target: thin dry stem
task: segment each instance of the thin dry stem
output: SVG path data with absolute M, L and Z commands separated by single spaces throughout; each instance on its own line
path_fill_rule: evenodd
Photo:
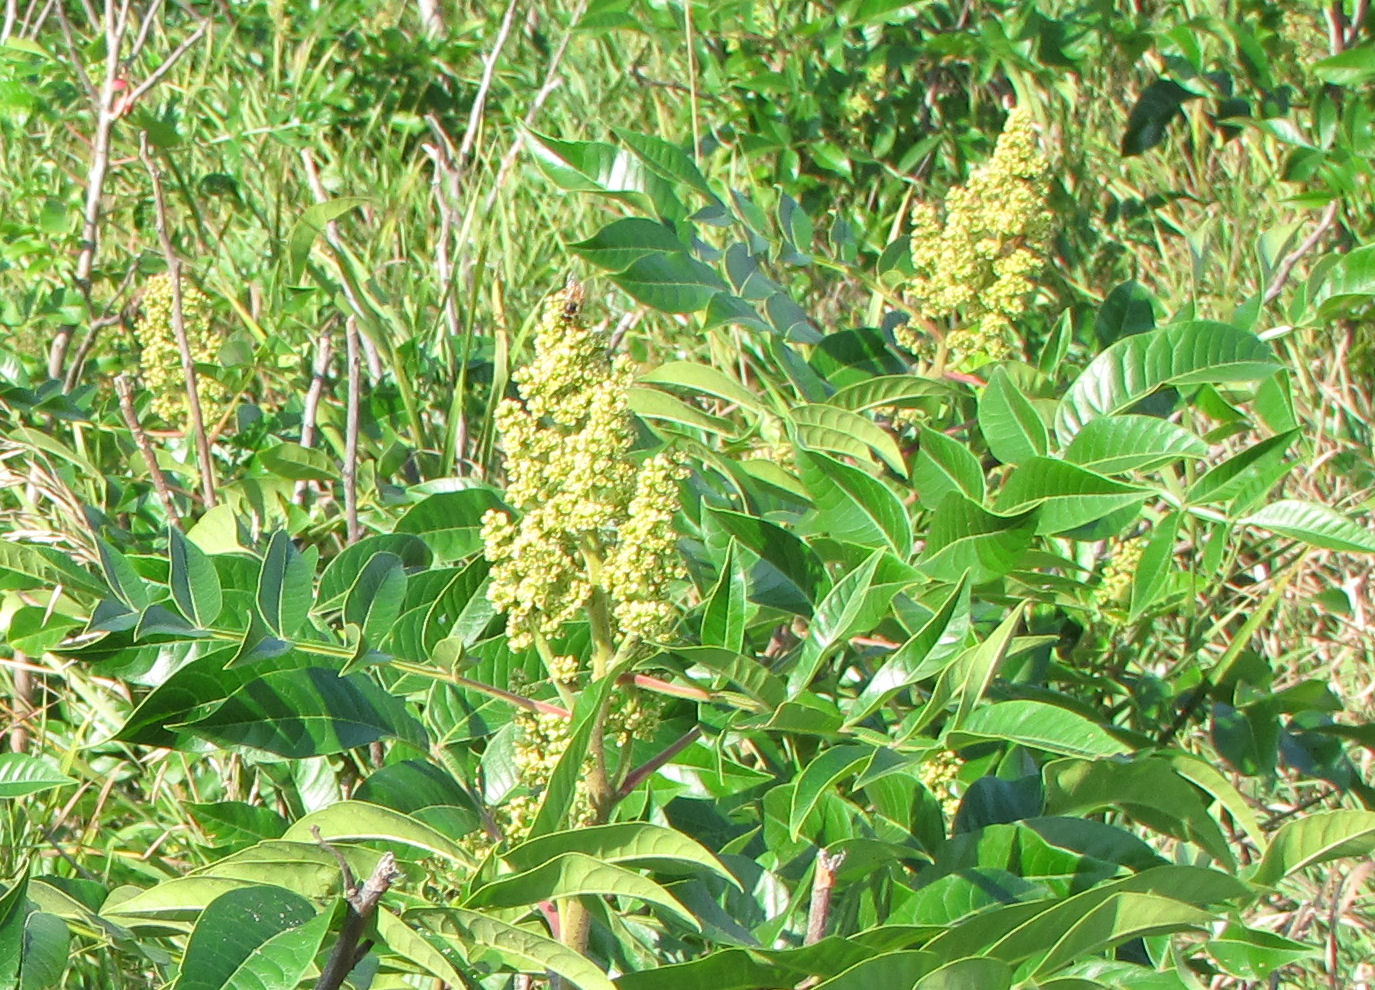
M 161 500 L 170 523 L 180 529 L 181 521 L 175 502 L 165 476 L 157 462 L 156 453 L 139 421 L 133 400 L 133 387 L 127 375 L 118 375 L 114 381 L 120 409 L 127 427 L 134 438 L 147 467 L 155 490 Z
M 167 266 L 172 298 L 172 328 L 176 339 L 181 360 L 187 396 L 190 432 L 194 438 L 200 467 L 202 495 L 207 509 L 217 505 L 213 465 L 209 441 L 204 425 L 197 384 L 197 374 L 186 331 L 181 280 L 181 264 L 170 236 L 165 197 L 160 172 L 148 149 L 146 133 L 141 133 L 139 140 L 139 156 L 149 175 L 154 193 L 155 224 Z
M 351 314 L 345 322 L 347 378 L 345 448 L 342 470 L 346 524 L 346 542 L 351 545 L 361 538 L 361 527 L 359 523 L 357 481 L 361 380 L 360 336 L 355 318 Z

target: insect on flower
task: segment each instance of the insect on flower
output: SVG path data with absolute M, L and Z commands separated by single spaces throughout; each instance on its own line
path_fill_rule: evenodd
M 584 287 L 571 274 L 567 278 L 564 293 L 564 301 L 562 311 L 562 316 L 565 321 L 570 321 L 577 318 L 581 310 L 585 297 Z

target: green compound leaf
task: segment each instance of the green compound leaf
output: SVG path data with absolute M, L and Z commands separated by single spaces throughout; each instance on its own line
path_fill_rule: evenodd
M 1346 552 L 1365 553 L 1375 552 L 1375 533 L 1326 506 L 1295 500 L 1280 500 L 1264 507 L 1241 520 L 1243 524 L 1252 525 L 1308 544 L 1321 549 Z
M 481 530 L 483 516 L 487 511 L 504 509 L 504 505 L 495 492 L 486 488 L 469 488 L 462 490 L 432 494 L 409 508 L 394 527 L 395 534 L 411 534 L 422 539 L 435 558 L 443 562 L 460 561 L 482 549 Z
M 579 896 L 618 896 L 638 900 L 664 909 L 692 928 L 700 929 L 699 924 L 681 903 L 658 884 L 632 871 L 577 852 L 567 852 L 522 873 L 502 877 L 477 889 L 464 900 L 467 908 L 505 908 L 531 905 L 540 901 Z
M 919 436 L 919 448 L 912 474 L 912 482 L 922 506 L 931 510 L 938 508 L 949 493 L 956 492 L 977 503 L 982 503 L 986 493 L 984 472 L 978 458 L 964 445 L 936 431 L 922 426 Z
M 950 733 L 946 740 L 950 747 L 956 749 L 983 741 L 1000 740 L 1051 753 L 1075 756 L 1108 756 L 1129 752 L 1128 748 L 1096 723 L 1073 711 L 1050 704 L 1032 700 L 1012 700 L 984 706 L 974 711 L 959 729 Z
M 464 908 L 437 908 L 408 911 L 404 919 L 432 931 L 455 944 L 468 956 L 493 956 L 512 971 L 536 973 L 542 976 L 547 972 L 556 974 L 580 990 L 617 990 L 615 986 L 597 966 L 581 954 L 548 937 Z
M 1004 575 L 1018 567 L 1023 554 L 1031 545 L 1037 526 L 1037 510 L 1011 515 L 996 515 L 956 492 L 949 492 L 930 519 L 926 535 L 926 545 L 918 565 L 922 571 L 939 580 L 957 582 L 967 573 L 972 583 L 979 584 Z
M 788 821 L 789 836 L 795 841 L 800 838 L 803 824 L 822 799 L 839 780 L 862 773 L 873 759 L 877 750 L 872 746 L 861 744 L 837 746 L 827 749 L 814 759 L 800 774 L 793 789 Z
M 402 560 L 396 555 L 384 551 L 376 554 L 364 565 L 346 596 L 343 605 L 343 618 L 346 623 L 353 623 L 359 626 L 365 639 L 371 643 L 380 643 L 392 628 L 400 614 L 407 582 Z
M 669 183 L 649 169 L 642 160 L 627 151 L 603 142 L 558 140 L 527 129 L 524 133 L 526 147 L 531 151 L 537 167 L 556 185 L 565 191 L 608 195 L 642 208 L 657 209 L 661 215 L 683 216 L 687 212 L 677 200 Z
M 1287 450 L 1298 439 L 1298 431 L 1294 430 L 1267 438 L 1243 450 L 1212 468 L 1191 485 L 1187 494 L 1188 501 L 1193 504 L 1217 503 L 1254 498 L 1269 490 L 1290 468 L 1285 461 Z
M 903 561 L 911 554 L 913 542 L 912 524 L 906 508 L 892 490 L 867 472 L 820 453 L 803 449 L 797 452 L 801 478 L 814 500 L 817 514 L 816 527 L 837 539 L 870 547 L 888 547 Z
M 964 394 L 962 390 L 947 382 L 928 379 L 913 375 L 878 375 L 855 382 L 840 389 L 828 400 L 829 404 L 856 412 L 865 412 L 892 406 L 909 406 L 918 400 L 928 398 L 946 399 Z
M 321 839 L 337 842 L 382 841 L 408 846 L 464 864 L 471 863 L 471 857 L 457 844 L 433 828 L 408 815 L 379 805 L 348 799 L 307 815 L 291 825 L 281 838 L 289 841 L 310 842 L 315 838 L 312 829 L 319 828 Z
M 25 919 L 23 956 L 19 990 L 48 990 L 59 986 L 69 962 L 71 935 L 67 922 L 62 918 L 46 911 L 32 910 Z M 30 893 L 35 888 L 31 884 Z
M 1276 832 L 1260 863 L 1249 878 L 1252 883 L 1272 887 L 1281 880 L 1305 868 L 1340 858 L 1368 856 L 1375 847 L 1375 812 L 1340 810 L 1313 814 L 1308 817 L 1289 821 Z
M 691 158 L 679 147 L 656 136 L 629 131 L 622 128 L 613 128 L 613 133 L 652 171 L 663 179 L 689 187 L 714 202 L 719 202 L 707 181 Z
M 317 607 L 324 609 L 338 606 L 342 598 L 356 582 L 359 574 L 376 553 L 387 552 L 399 557 L 406 568 L 427 568 L 434 557 L 422 535 L 399 533 L 377 535 L 365 538 L 346 548 L 328 562 L 320 578 L 317 589 Z
M 691 313 L 705 309 L 714 296 L 726 290 L 726 284 L 712 268 L 683 252 L 647 254 L 637 259 L 619 273 L 609 276 L 610 280 L 639 302 L 659 311 L 672 314 Z
M 1318 956 L 1316 948 L 1267 931 L 1249 928 L 1233 922 L 1220 935 L 1209 940 L 1204 947 L 1212 959 L 1228 974 L 1241 980 L 1266 981 L 1277 971 L 1287 965 Z
M 1120 944 L 1128 939 L 1175 932 L 1206 930 L 1216 919 L 1215 912 L 1200 909 L 1171 897 L 1148 893 L 1122 892 L 1112 895 L 1070 923 L 1067 928 L 1053 934 L 1048 927 L 1044 933 L 1051 948 L 1034 968 L 1035 976 L 1049 975 L 1077 960 Z M 1051 919 L 1063 924 L 1066 919 Z M 999 945 L 991 950 L 998 955 Z
M 1093 360 L 1061 399 L 1055 419 L 1055 431 L 1062 444 L 1068 444 L 1084 425 L 1094 418 L 1121 413 L 1156 391 L 1170 385 L 1212 384 L 1263 379 L 1280 369 L 1269 346 L 1254 335 L 1227 324 L 1208 321 L 1188 321 L 1128 337 L 1107 348 Z
M 885 609 L 898 588 L 891 585 L 873 589 L 874 574 L 884 558 L 883 551 L 876 551 L 863 562 L 839 579 L 816 608 L 795 666 L 788 676 L 789 696 L 795 697 L 807 688 L 820 670 L 827 657 L 842 646 L 877 604 Z
M 96 539 L 102 569 L 111 588 L 117 598 L 134 611 L 141 611 L 147 608 L 152 601 L 151 591 L 146 583 L 123 555 L 103 539 Z
M 98 596 L 108 596 L 112 591 L 104 582 L 78 567 L 65 555 L 53 548 L 0 541 L 0 590 L 40 588 L 49 589 L 59 586 Z
M 870 460 L 870 451 L 877 455 L 895 474 L 905 478 L 907 472 L 901 450 L 891 435 L 865 416 L 845 409 L 823 404 L 809 404 L 795 407 L 789 411 L 789 416 L 797 431 L 796 441 L 804 447 L 853 456 L 862 461 Z
M 962 578 L 952 589 L 930 619 L 880 666 L 856 700 L 846 722 L 848 727 L 861 722 L 898 691 L 927 677 L 935 676 L 956 653 L 968 627 L 969 595 L 968 581 Z
M 72 778 L 58 771 L 43 759 L 20 753 L 0 753 L 0 800 L 22 797 L 78 782 Z
M 640 259 L 649 255 L 680 252 L 686 247 L 669 226 L 647 218 L 631 217 L 613 221 L 585 240 L 568 244 L 569 250 L 598 268 L 612 272 L 621 272 Z
M 1168 759 L 1156 757 L 1140 757 L 1127 761 L 1116 759 L 1083 760 L 1067 759 L 1054 761 L 1041 768 L 1045 794 L 1045 815 L 1087 815 L 1109 808 L 1117 808 L 1133 819 L 1157 831 L 1200 846 L 1228 869 L 1236 865 L 1230 845 L 1195 784 L 1173 767 Z
M 705 955 L 691 961 L 623 975 L 616 980 L 617 990 L 657 990 L 670 987 L 674 990 L 757 990 L 761 987 L 791 987 L 803 982 L 810 976 L 832 976 L 861 963 L 873 955 L 873 950 L 854 941 L 832 936 L 809 946 L 781 950 L 733 948 Z
M 340 481 L 340 473 L 337 466 L 324 451 L 314 448 L 308 448 L 296 443 L 287 442 L 259 451 L 258 458 L 263 467 L 278 477 L 293 481 L 310 481 L 326 483 L 334 483 Z
M 933 954 L 915 950 L 899 950 L 880 954 L 860 962 L 816 986 L 816 990 L 873 990 L 880 987 L 912 987 L 917 980 L 917 985 L 925 985 L 925 977 L 940 962 Z M 998 990 L 998 983 L 977 983 L 979 989 Z M 1007 970 L 1005 964 L 997 963 L 1001 970 Z M 958 984 L 958 986 L 974 986 L 977 984 Z
M 1138 415 L 1117 415 L 1090 420 L 1075 436 L 1064 452 L 1064 460 L 1103 475 L 1113 475 L 1157 469 L 1182 458 L 1197 459 L 1207 456 L 1208 447 L 1205 442 L 1182 427 L 1167 420 Z
M 807 602 L 816 603 L 830 586 L 824 565 L 810 546 L 790 531 L 768 521 L 742 513 L 719 509 L 710 509 L 709 516 L 724 532 L 755 553 L 800 592 Z
M 743 650 L 746 625 L 748 619 L 747 590 L 747 576 L 739 563 L 738 542 L 732 538 L 727 548 L 716 583 L 703 604 L 700 638 L 703 646 L 717 646 L 737 654 Z
M 519 870 L 530 870 L 565 853 L 576 852 L 606 863 L 634 866 L 659 872 L 673 874 L 709 871 L 738 888 L 739 884 L 714 855 L 697 841 L 673 829 L 644 822 L 623 822 L 553 833 L 529 840 L 513 848 L 501 858 Z
M 1000 365 L 993 372 L 979 401 L 978 418 L 980 429 L 993 455 L 1003 464 L 1017 464 L 1031 457 L 1047 454 L 1048 433 L 1044 422 L 1034 406 L 1012 381 Z
M 13 987 L 17 985 L 23 952 L 25 930 L 27 890 L 29 885 L 28 865 L 26 862 L 23 869 L 0 895 L 0 986 Z
M 258 611 L 271 632 L 285 640 L 290 640 L 304 624 L 312 599 L 312 577 L 311 568 L 285 531 L 276 531 L 271 539 L 261 567 L 257 596 Z
M 297 759 L 332 754 L 366 745 L 384 738 L 396 738 L 423 750 L 427 745 L 425 731 L 400 702 L 363 673 L 340 677 L 334 670 L 318 668 L 271 671 L 243 685 L 212 713 L 184 726 L 185 730 L 224 746 L 246 746 Z
M 172 990 L 293 990 L 312 965 L 330 925 L 332 911 L 319 912 L 314 904 L 296 893 L 274 886 L 249 886 L 223 893 L 206 907 L 189 937 L 179 976 Z
M 997 499 L 996 507 L 999 512 L 1009 514 L 1039 509 L 1036 530 L 1042 534 L 1062 533 L 1085 525 L 1121 509 L 1141 504 L 1152 494 L 1150 490 L 1111 479 L 1055 458 L 1033 456 L 1012 471 Z
M 197 628 L 208 629 L 219 616 L 223 602 L 221 583 L 213 563 L 200 547 L 190 541 L 175 527 L 169 527 L 169 584 L 173 599 L 183 616 Z
M 684 391 L 692 396 L 710 396 L 725 403 L 756 411 L 764 411 L 766 406 L 756 394 L 725 373 L 713 367 L 690 361 L 671 361 L 653 369 L 638 379 L 640 383 Z

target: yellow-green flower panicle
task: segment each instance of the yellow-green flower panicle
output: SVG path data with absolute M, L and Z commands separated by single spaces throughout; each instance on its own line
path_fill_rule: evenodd
M 1099 600 L 1103 606 L 1120 606 L 1128 603 L 1135 573 L 1139 568 L 1146 546 L 1145 538 L 1138 537 L 1124 541 L 1114 541 L 1110 546 L 1099 589 Z
M 631 456 L 635 436 L 628 398 L 634 374 L 627 358 L 607 356 L 604 338 L 585 327 L 579 317 L 580 291 L 572 284 L 546 311 L 534 338 L 534 360 L 514 375 L 520 400 L 503 400 L 496 413 L 496 425 L 506 457 L 507 499 L 520 513 L 518 521 L 494 509 L 483 518 L 484 554 L 493 565 L 488 599 L 507 616 L 509 641 L 516 650 L 557 634 L 562 625 L 583 613 L 597 590 L 605 594 L 620 637 L 656 635 L 673 618 L 666 596 L 668 585 L 681 571 L 672 536 L 672 517 L 678 506 L 675 464 L 663 455 L 638 467 Z
M 153 412 L 168 423 L 176 424 L 184 420 L 187 410 L 186 384 L 173 322 L 173 297 L 171 276 L 165 272 L 153 276 L 145 283 L 134 329 L 140 352 L 140 372 L 144 385 L 152 395 L 151 407 Z M 182 279 L 181 290 L 183 324 L 193 363 L 212 364 L 218 360 L 220 342 L 213 334 L 210 300 L 188 281 Z M 205 375 L 197 375 L 197 387 L 203 417 L 207 422 L 217 418 L 228 402 L 229 393 L 221 384 Z
M 669 583 L 676 575 L 676 535 L 673 529 L 673 518 L 678 505 L 677 482 L 681 475 L 680 465 L 669 456 L 659 455 L 645 462 L 636 475 L 635 493 L 629 505 L 627 518 L 619 530 L 619 541 L 606 558 L 603 580 L 614 601 L 613 615 L 623 633 L 648 641 L 660 637 L 672 623 L 675 612 L 669 598 Z
M 915 274 L 906 288 L 915 310 L 926 320 L 952 322 L 957 326 L 945 340 L 953 363 L 978 364 L 1007 357 L 1013 352 L 1009 341 L 1015 320 L 1023 314 L 1045 260 L 1051 229 L 1051 215 L 1047 208 L 1048 163 L 1040 150 L 1032 117 L 1019 107 L 1011 112 L 990 160 L 974 171 L 965 185 L 949 191 L 942 211 L 930 203 L 918 203 L 912 210 L 911 255 Z M 910 324 L 897 330 L 899 342 L 916 354 L 926 346 L 918 329 Z

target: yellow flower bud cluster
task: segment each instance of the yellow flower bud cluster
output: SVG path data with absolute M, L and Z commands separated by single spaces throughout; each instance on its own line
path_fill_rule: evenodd
M 974 171 L 965 185 L 949 190 L 942 213 L 933 203 L 917 203 L 912 212 L 911 253 L 915 274 L 907 289 L 919 313 L 928 320 L 956 318 L 961 326 L 947 337 L 947 345 L 954 359 L 983 355 L 991 360 L 1006 357 L 1011 349 L 1007 339 L 1014 320 L 1023 314 L 1046 255 L 1052 223 L 1047 206 L 1048 162 L 1039 149 L 1033 119 L 1024 108 L 1011 111 L 990 159 Z M 914 353 L 924 346 L 917 328 L 910 324 L 898 330 L 898 341 Z
M 608 357 L 602 337 L 586 328 L 579 318 L 580 290 L 573 284 L 546 312 L 535 335 L 535 360 L 514 375 L 521 401 L 503 400 L 494 416 L 506 456 L 507 500 L 522 513 L 517 521 L 495 509 L 483 517 L 484 554 L 493 565 L 488 599 L 508 616 L 508 639 L 515 650 L 529 646 L 537 635 L 548 638 L 586 609 L 596 589 L 606 594 L 619 635 L 649 638 L 661 633 L 674 614 L 666 595 L 668 583 L 681 572 L 671 526 L 678 503 L 676 481 L 683 472 L 673 460 L 659 455 L 637 467 L 630 454 L 635 439 L 628 399 L 633 377 L 629 359 Z
M 1147 541 L 1139 537 L 1125 541 L 1114 541 L 1107 554 L 1108 559 L 1099 588 L 1099 600 L 1103 605 L 1124 604 L 1129 600 L 1133 578 L 1140 565 Z
M 959 759 L 950 751 L 940 751 L 924 761 L 919 768 L 919 778 L 924 787 L 937 799 L 946 818 L 953 818 L 959 806 L 960 796 L 956 790 L 958 774 L 961 765 Z
M 177 423 L 185 416 L 187 407 L 186 385 L 179 349 L 174 330 L 172 281 L 169 273 L 163 272 L 149 278 L 144 286 L 134 333 L 140 347 L 140 370 L 144 385 L 152 395 L 151 407 L 154 413 L 169 423 Z M 193 363 L 212 364 L 218 360 L 220 342 L 212 334 L 211 306 L 208 297 L 184 279 L 181 285 L 183 323 Z M 216 408 L 222 411 L 229 398 L 228 391 L 214 379 L 202 374 L 196 377 L 203 418 L 207 421 L 217 417 Z
M 647 741 L 652 739 L 660 727 L 663 704 L 661 700 L 635 691 L 627 699 L 607 712 L 607 732 L 616 739 L 621 748 L 628 747 L 634 740 Z

